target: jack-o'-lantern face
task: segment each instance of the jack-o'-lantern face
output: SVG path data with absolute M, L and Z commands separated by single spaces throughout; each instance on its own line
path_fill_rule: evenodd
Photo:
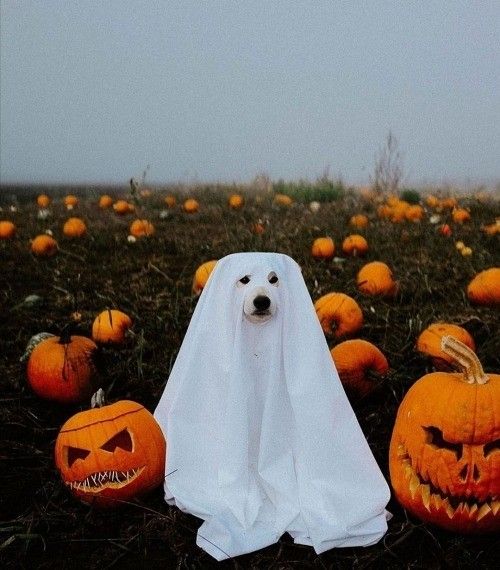
M 393 432 L 390 449 L 390 469 L 391 481 L 398 499 L 405 508 L 424 520 L 454 531 L 468 533 L 500 530 L 500 375 L 489 374 L 487 383 L 482 384 L 466 382 L 462 373 L 440 373 L 427 374 L 414 384 L 406 395 L 399 409 Z
M 166 445 L 162 432 L 152 415 L 140 404 L 129 401 L 121 401 L 114 404 L 82 412 L 72 417 L 62 428 L 56 441 L 55 456 L 57 466 L 66 485 L 82 501 L 100 506 L 113 506 L 151 489 L 160 484 L 164 477 Z

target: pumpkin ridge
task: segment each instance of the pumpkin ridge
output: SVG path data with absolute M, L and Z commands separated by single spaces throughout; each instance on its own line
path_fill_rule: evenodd
M 60 433 L 69 433 L 74 431 L 78 431 L 82 429 L 82 427 L 89 427 L 97 424 L 101 424 L 107 422 L 112 422 L 117 419 L 125 415 L 130 415 L 138 412 L 144 409 L 144 406 L 139 406 L 141 407 L 134 410 L 123 411 L 125 412 L 108 419 L 99 419 L 93 422 L 89 423 L 84 426 L 79 426 L 74 428 L 62 430 L 61 429 Z

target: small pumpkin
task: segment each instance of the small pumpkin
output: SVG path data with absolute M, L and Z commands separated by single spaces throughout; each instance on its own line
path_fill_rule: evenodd
M 115 403 L 80 412 L 70 418 L 62 427 L 56 439 L 54 454 L 55 462 L 64 483 L 74 496 L 82 501 L 98 507 L 115 507 L 153 489 L 163 482 L 165 474 L 166 442 L 161 429 L 151 413 L 140 404 L 129 400 L 122 400 Z
M 37 196 L 37 203 L 38 207 L 44 209 L 48 207 L 51 201 L 50 197 L 46 194 L 42 194 Z
M 440 204 L 440 202 L 438 198 L 433 195 L 428 195 L 425 201 L 427 206 L 434 208 L 438 207 Z
M 450 228 L 449 224 L 444 224 L 440 226 L 439 226 L 438 230 L 440 234 L 446 237 L 447 237 L 451 236 L 452 232 L 451 227 Z
M 130 213 L 131 211 L 131 205 L 125 200 L 120 199 L 122 200 L 117 200 L 113 205 L 113 209 L 116 214 L 121 215 L 126 215 Z
M 292 205 L 293 204 L 293 200 L 290 196 L 283 194 L 278 193 L 274 195 L 274 200 L 273 200 L 276 205 L 283 206 L 287 207 Z
M 451 210 L 457 207 L 458 203 L 456 198 L 452 197 L 447 197 L 440 200 L 439 206 L 444 209 L 449 209 Z
M 368 243 L 366 239 L 362 236 L 358 234 L 352 234 L 345 238 L 342 244 L 342 250 L 345 255 L 352 256 L 362 256 L 366 254 L 368 250 Z
M 125 343 L 128 331 L 132 326 L 132 319 L 125 313 L 119 310 L 113 309 L 108 309 L 100 313 L 95 319 L 92 326 L 92 338 L 96 343 L 101 344 L 121 345 Z
M 363 266 L 359 271 L 357 277 L 357 284 L 360 291 L 365 294 L 376 296 L 391 297 L 395 296 L 398 290 L 398 283 L 394 280 L 392 270 L 383 262 L 374 261 Z
M 31 250 L 34 255 L 42 257 L 48 257 L 52 256 L 56 254 L 58 250 L 58 244 L 56 240 L 52 237 L 46 234 L 40 234 L 33 239 L 31 243 Z
M 137 219 L 132 222 L 129 230 L 131 235 L 137 238 L 142 237 L 147 237 L 151 236 L 155 233 L 155 229 L 152 223 L 145 219 Z
M 197 200 L 191 198 L 184 201 L 183 208 L 185 212 L 191 214 L 195 213 L 199 211 L 199 204 Z
M 99 207 L 103 209 L 107 209 L 111 207 L 113 203 L 113 199 L 111 196 L 107 195 L 101 195 L 99 199 Z
M 335 245 L 333 239 L 329 237 L 321 237 L 314 240 L 311 249 L 311 253 L 314 258 L 319 259 L 330 259 L 333 257 L 335 250 Z
M 200 295 L 207 282 L 210 275 L 217 264 L 217 260 L 212 260 L 205 262 L 198 267 L 196 271 L 193 279 L 192 290 L 196 295 Z
M 250 229 L 253 234 L 257 235 L 261 235 L 265 232 L 265 228 L 262 222 L 256 222 L 252 224 Z
M 416 205 L 411 205 L 406 209 L 405 214 L 406 220 L 416 223 L 420 222 L 423 218 L 425 213 L 423 207 L 419 205 L 415 204 Z
M 455 223 L 459 223 L 461 224 L 470 220 L 471 217 L 469 211 L 463 208 L 455 208 L 452 212 L 452 219 Z
M 367 227 L 369 222 L 368 218 L 366 215 L 362 214 L 355 214 L 357 215 L 353 215 L 350 219 L 350 225 L 358 229 L 363 229 Z
M 400 405 L 392 434 L 389 455 L 390 478 L 396 496 L 400 503 L 414 515 L 425 521 L 456 532 L 467 533 L 496 532 L 500 530 L 500 374 L 485 374 L 475 353 L 454 338 L 444 336 L 441 349 L 464 371 L 451 373 L 437 372 L 425 375 L 412 385 Z
M 365 340 L 359 339 L 353 339 L 344 341 L 337 345 L 330 351 L 341 381 L 345 389 L 360 397 L 368 396 L 378 385 L 380 377 L 386 374 L 390 368 L 387 360 L 383 353 L 373 344 Z
M 78 199 L 75 195 L 68 195 L 64 197 L 63 202 L 66 207 L 68 207 L 68 206 L 72 208 L 76 206 L 77 205 L 79 200 Z
M 231 209 L 240 209 L 244 204 L 244 199 L 242 195 L 238 194 L 233 194 L 229 196 L 228 200 L 228 204 Z
M 79 402 L 89 397 L 93 391 L 96 374 L 94 359 L 97 347 L 91 339 L 81 336 L 65 334 L 46 338 L 36 345 L 29 356 L 27 367 L 27 378 L 32 389 L 39 397 L 63 403 Z
M 500 218 L 497 218 L 496 221 L 490 224 L 483 225 L 481 228 L 484 233 L 489 236 L 493 236 L 499 234 L 500 234 Z
M 471 302 L 482 305 L 495 305 L 500 303 L 500 267 L 493 267 L 480 272 L 472 279 L 467 288 L 467 296 Z
M 164 201 L 168 208 L 174 208 L 176 205 L 177 201 L 175 196 L 171 195 L 167 195 Z
M 64 224 L 63 229 L 63 234 L 67 237 L 73 238 L 82 237 L 86 234 L 87 228 L 85 222 L 81 219 L 76 217 L 72 217 L 67 220 Z
M 16 233 L 16 227 L 14 223 L 10 221 L 6 220 L 2 220 L 4 221 L 0 221 L 0 239 L 10 239 L 14 237 Z
M 474 339 L 465 329 L 457 325 L 445 323 L 433 323 L 426 328 L 419 336 L 416 343 L 416 347 L 418 351 L 430 357 L 436 369 L 441 370 L 449 370 L 451 365 L 454 363 L 454 359 L 446 353 L 441 350 L 441 341 L 444 336 L 450 336 L 460 341 L 474 351 L 476 350 Z
M 357 302 L 349 296 L 343 293 L 335 292 L 331 292 L 319 298 L 314 305 L 319 321 L 324 332 L 337 338 L 347 335 L 351 335 L 357 332 L 363 326 L 363 313 Z

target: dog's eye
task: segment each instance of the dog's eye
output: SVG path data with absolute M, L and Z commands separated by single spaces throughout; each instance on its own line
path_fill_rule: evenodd
M 240 279 L 239 282 L 244 285 L 249 283 L 250 281 L 250 277 L 247 275 L 246 275 Z
M 268 275 L 268 279 L 269 283 L 273 285 L 277 285 L 279 280 L 277 275 L 273 272 L 272 272 Z

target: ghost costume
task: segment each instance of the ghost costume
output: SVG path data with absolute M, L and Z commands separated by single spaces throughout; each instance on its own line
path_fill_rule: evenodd
M 167 440 L 165 501 L 204 520 L 198 531 L 197 544 L 218 560 L 250 552 L 277 542 L 283 533 L 288 532 L 296 543 L 310 545 L 319 553 L 335 548 L 375 544 L 387 530 L 385 507 L 389 499 L 389 489 L 370 450 L 342 387 L 299 266 L 289 256 L 273 253 L 240 253 L 227 256 L 217 263 L 199 300 L 155 415 Z M 251 302 L 254 291 L 266 292 L 274 314 L 264 322 L 252 322 L 243 311 Z

